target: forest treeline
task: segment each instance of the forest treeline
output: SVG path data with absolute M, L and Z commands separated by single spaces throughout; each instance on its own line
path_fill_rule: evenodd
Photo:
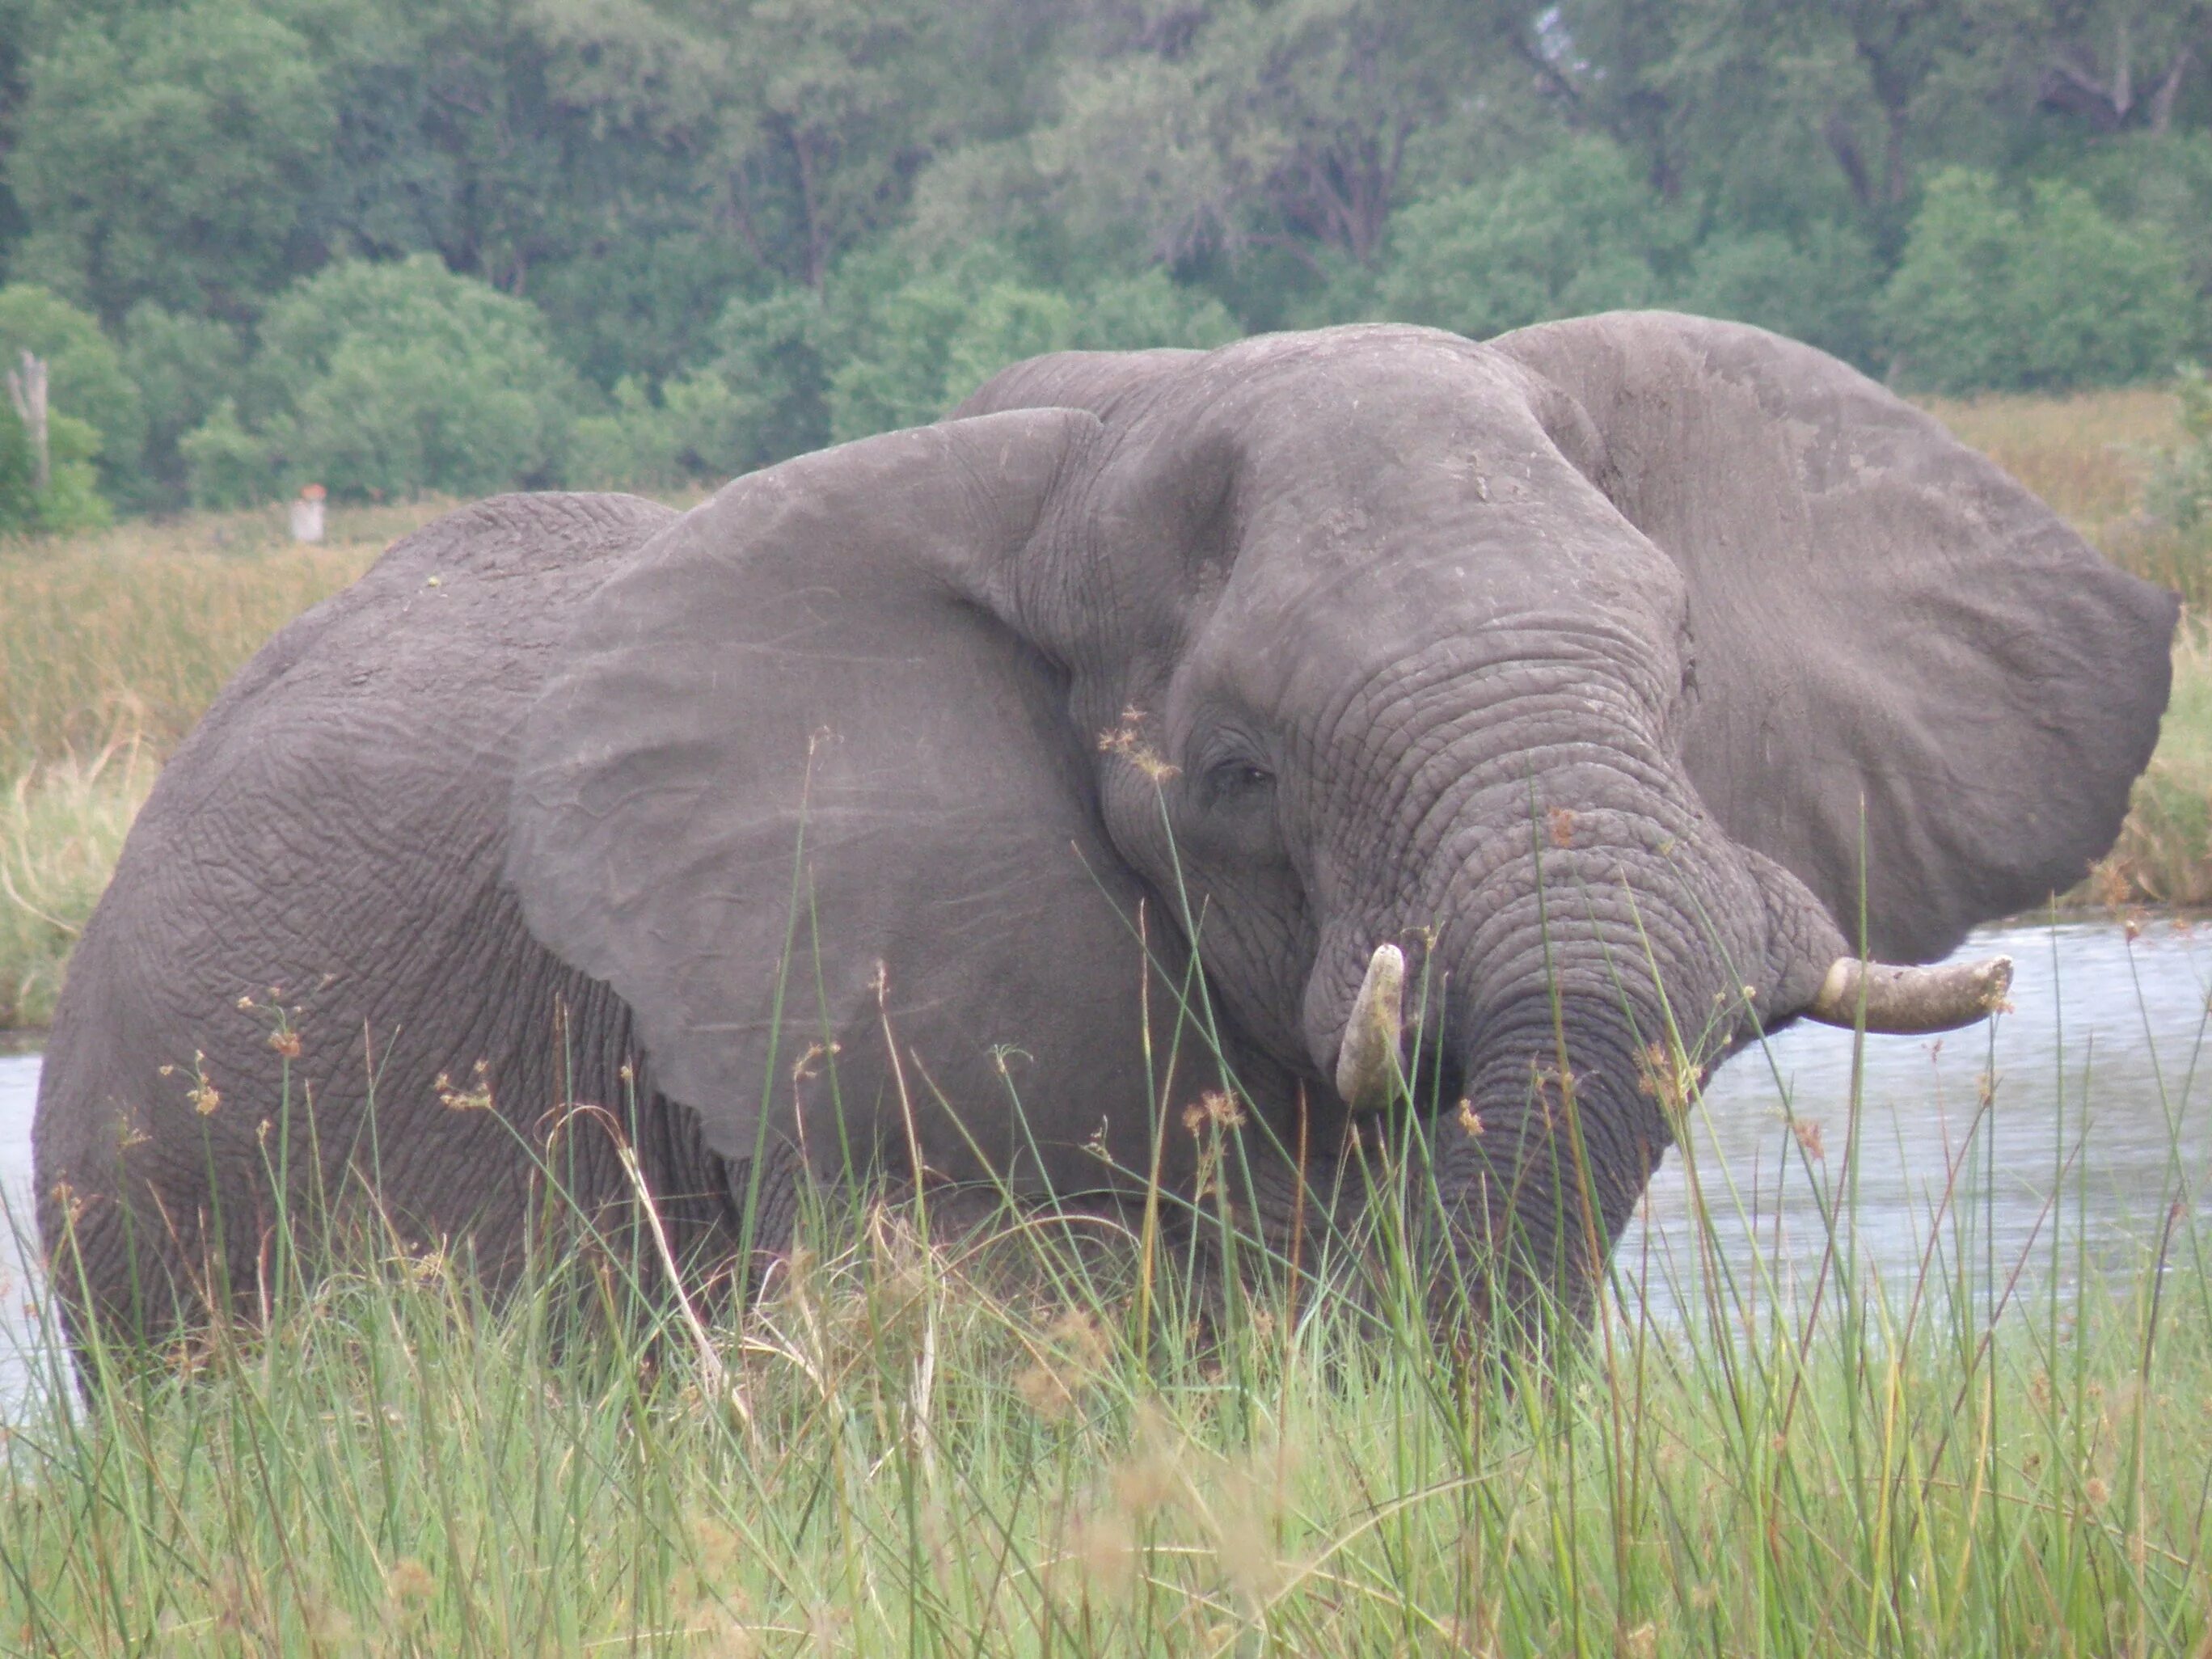
M 2212 349 L 2212 4 L 2166 0 L 0 0 L 0 362 L 33 353 L 51 372 L 43 483 L 16 398 L 0 403 L 0 528 L 59 527 L 123 512 L 276 499 L 312 483 L 356 499 L 559 483 L 665 488 L 937 415 L 1003 362 L 1056 346 L 1211 345 L 1251 331 L 1386 317 L 1485 335 L 1554 315 L 1655 303 L 1753 321 L 1810 340 L 1910 389 L 2055 389 L 2159 376 Z

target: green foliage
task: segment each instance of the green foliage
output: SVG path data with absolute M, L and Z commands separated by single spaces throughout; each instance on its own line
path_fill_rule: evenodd
M 1677 259 L 1687 239 L 1681 222 L 1647 188 L 1625 150 L 1602 140 L 1572 140 L 1543 158 L 1503 177 L 1410 206 L 1394 221 L 1390 253 L 1376 299 L 1381 313 L 1391 319 L 1428 324 L 1480 339 L 1546 319 L 1655 303 L 1666 286 L 1657 265 Z
M 120 16 L 87 15 L 66 28 L 35 67 L 6 175 L 33 228 L 13 264 L 15 274 L 46 283 L 114 322 L 141 298 L 186 312 L 241 313 L 282 281 L 306 193 L 331 140 L 332 124 L 307 40 L 252 0 L 193 0 L 181 6 L 120 7 Z
M 1849 228 L 1815 220 L 1797 240 L 1771 230 L 1716 234 L 1697 246 L 1681 286 L 1668 296 L 1668 304 L 1686 312 L 1753 324 L 1806 342 L 1864 367 L 1873 367 L 1879 350 L 1874 319 L 1880 295 L 1880 270 L 1869 241 Z
M 112 521 L 112 507 L 100 492 L 95 462 L 101 451 L 101 434 L 90 423 L 61 413 L 50 411 L 48 421 L 49 478 L 46 489 L 35 495 L 36 528 L 42 533 L 57 535 L 102 527 Z
M 751 435 L 744 426 L 744 403 L 718 374 L 703 371 L 664 384 L 656 400 L 636 377 L 626 377 L 615 387 L 612 412 L 579 418 L 569 436 L 567 483 L 579 488 L 666 490 L 692 481 L 717 481 L 746 469 L 740 459 Z
M 89 423 L 50 410 L 48 420 L 48 482 L 44 490 L 37 487 L 35 455 L 31 438 L 9 398 L 0 396 L 0 535 L 58 535 L 100 528 L 112 521 L 112 508 L 100 492 L 94 463 L 100 452 L 100 434 Z
M 141 393 L 127 373 L 118 353 L 92 316 L 39 285 L 19 282 L 0 289 L 0 369 L 15 368 L 27 349 L 48 366 L 50 410 L 88 423 L 98 435 L 88 448 L 79 441 L 73 461 L 88 461 L 96 453 L 108 458 L 103 471 L 111 486 L 128 486 L 136 479 L 146 430 Z
M 0 535 L 29 533 L 38 526 L 34 457 L 30 439 L 11 402 L 0 396 Z
M 1900 264 L 1883 297 L 1882 319 L 1910 382 L 1940 391 L 2061 389 L 2091 384 L 2115 384 L 2169 373 L 2194 323 L 2179 252 L 2156 228 L 2118 225 L 2081 188 L 2059 180 L 2036 181 L 2022 202 L 1992 175 L 1952 168 L 1931 179 Z
M 1245 331 L 1226 307 L 1211 295 L 1171 282 L 1165 271 L 1155 266 L 1132 276 L 1109 279 L 1093 289 L 1075 311 L 1067 343 L 1084 349 L 1120 350 L 1165 347 L 1206 349 L 1231 343 Z
M 732 457 L 736 471 L 750 470 L 823 447 L 830 441 L 830 377 L 834 368 L 833 330 L 820 296 L 803 289 L 786 288 L 759 300 L 735 300 L 714 326 L 715 372 L 732 392 Z
M 577 396 L 574 374 L 549 349 L 541 316 L 529 305 L 449 271 L 434 256 L 419 255 L 398 264 L 340 263 L 289 290 L 270 307 L 246 383 L 255 404 L 221 406 L 182 447 L 195 500 L 207 505 L 270 497 L 316 482 L 342 498 L 395 499 L 429 491 L 465 495 L 556 481 Z
M 139 500 L 154 506 L 174 507 L 185 497 L 185 463 L 179 446 L 185 436 L 208 421 L 228 389 L 237 386 L 245 359 L 236 330 L 213 319 L 168 312 L 150 301 L 140 301 L 125 319 L 122 362 L 143 402 L 146 437 L 138 483 Z
M 2191 362 L 2180 366 L 2176 382 L 2180 441 L 2156 458 L 2147 489 L 2146 504 L 2154 515 L 2184 532 L 2201 532 L 2212 524 L 2212 382 L 2201 364 Z
M 221 398 L 204 422 L 179 441 L 179 457 L 189 481 L 191 499 L 197 507 L 228 509 L 252 505 L 272 495 L 282 458 L 270 441 L 248 430 L 240 421 L 234 398 Z
M 588 379 L 608 388 L 632 375 L 655 381 L 678 376 L 705 362 L 713 349 L 713 326 L 757 266 L 720 238 L 689 229 L 653 228 L 607 240 L 578 257 L 533 276 L 528 293 L 545 315 L 550 343 Z
M 969 308 L 947 344 L 943 383 L 945 405 L 956 404 L 1002 368 L 1029 357 L 1067 349 L 1073 342 L 1077 314 L 1074 303 L 1064 294 L 1001 282 L 984 290 Z
M 2212 132 L 2199 131 L 2124 136 L 2066 160 L 2071 162 L 2064 176 L 2081 185 L 2105 210 L 2124 225 L 2158 232 L 2179 253 L 2194 313 L 2186 349 L 2196 355 L 2212 351 Z
M 720 136 L 717 152 L 729 210 L 751 246 L 768 252 L 781 277 L 820 289 L 838 258 L 873 231 L 890 226 L 902 209 L 916 159 L 906 147 L 943 119 L 948 103 L 963 95 L 962 66 L 950 55 L 951 9 L 927 0 L 756 0 L 744 12 L 729 64 L 738 105 Z
M 2202 58 L 2208 5 L 1817 5 L 1811 0 L 0 0 L 0 274 L 47 290 L 110 331 L 49 344 L 60 408 L 100 429 L 99 489 L 131 510 L 269 496 L 321 470 L 365 492 L 564 477 L 563 436 L 577 426 L 576 478 L 712 477 L 939 412 L 1002 363 L 1040 348 L 1215 343 L 1246 331 L 1395 316 L 1484 336 L 1546 317 L 1656 303 L 1756 322 L 1930 387 L 2063 386 L 2160 374 L 2176 355 L 2212 355 L 2212 76 Z M 461 359 L 382 343 L 320 348 L 305 380 L 272 342 L 300 282 L 356 260 L 391 266 L 421 254 L 538 311 L 536 368 L 506 350 L 489 390 L 460 384 Z M 339 394 L 363 399 L 352 434 L 339 432 Z M 551 416 L 537 385 L 574 374 Z

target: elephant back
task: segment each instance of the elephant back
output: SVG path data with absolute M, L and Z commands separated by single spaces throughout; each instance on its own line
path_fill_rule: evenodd
M 500 880 L 515 736 L 580 605 L 675 514 L 653 502 L 614 494 L 499 497 L 456 511 L 392 546 L 357 583 L 284 629 L 240 672 L 168 763 L 128 838 L 109 890 L 84 932 L 56 1014 L 34 1131 L 41 1228 L 51 1255 L 70 1215 L 95 1295 L 128 1282 L 129 1239 L 155 1240 L 174 1267 L 220 1214 L 225 1258 L 249 1263 L 269 1211 L 268 1160 L 281 1140 L 295 1175 L 334 1180 L 371 1164 L 385 1192 L 406 1194 L 424 1236 L 447 1235 L 518 1201 L 529 1175 L 516 1133 L 564 1093 L 555 1057 L 565 1036 L 592 1085 L 611 1087 L 627 1038 L 622 1009 L 608 992 L 568 971 L 530 939 Z M 499 1110 L 447 1109 L 488 1094 Z M 311 1133 L 320 1164 L 290 1150 Z

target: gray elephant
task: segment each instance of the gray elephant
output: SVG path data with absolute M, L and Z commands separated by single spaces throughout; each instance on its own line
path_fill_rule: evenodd
M 681 1249 L 720 1259 L 782 1239 L 803 1186 L 869 1169 L 1078 1203 L 1124 1201 L 1152 1170 L 1188 1198 L 1202 1158 L 1183 1115 L 1207 1091 L 1245 1150 L 1255 1229 L 1363 1201 L 1366 1123 L 1421 1130 L 1440 1304 L 1583 1296 L 1671 1137 L 1659 1066 L 1672 1035 L 1704 1065 L 1797 1016 L 1912 1030 L 1973 1018 L 2002 992 L 2002 968 L 1859 970 L 1859 956 L 1917 963 L 2077 879 L 2113 839 L 2166 703 L 2175 599 L 2111 568 L 2020 486 L 1883 389 L 1819 352 L 1753 329 L 1662 313 L 1620 313 L 1527 329 L 1486 343 L 1393 325 L 1260 337 L 1207 353 L 1056 354 L 1006 370 L 945 422 L 807 456 L 738 480 L 684 515 L 622 495 L 510 495 L 459 511 L 393 547 L 356 586 L 290 625 L 229 686 L 159 780 L 76 957 L 48 1052 L 35 1134 L 44 1239 L 71 1298 L 149 1326 L 173 1317 L 212 1265 L 252 1282 L 279 1183 L 372 1182 L 399 1225 L 508 1259 L 549 1167 L 584 1205 L 620 1211 L 633 1190 L 609 1133 L 549 1134 L 571 1102 L 611 1109 Z

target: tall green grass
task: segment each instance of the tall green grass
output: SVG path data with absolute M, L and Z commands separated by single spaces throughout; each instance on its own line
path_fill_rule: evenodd
M 21 770 L 0 792 L 0 1030 L 43 1026 L 50 1023 L 70 950 L 104 890 L 127 832 L 156 775 L 157 765 L 143 744 L 122 740 L 86 757 L 72 754 Z
M 1254 1264 L 1219 1295 L 1137 1229 L 1114 1251 L 1072 1249 L 1052 1218 L 1006 1206 L 975 1235 L 927 1237 L 912 1207 L 863 1200 L 815 1212 L 753 1313 L 709 1319 L 641 1241 L 542 1257 L 513 1296 L 488 1301 L 454 1261 L 367 1224 L 323 1235 L 337 1271 L 309 1277 L 276 1250 L 251 1322 L 220 1327 L 149 1367 L 91 1344 L 97 1387 L 76 1404 L 57 1353 L 36 1356 L 40 1394 L 0 1454 L 0 1643 L 33 1652 L 898 1654 L 2145 1654 L 2203 1659 L 2212 1607 L 2212 1289 L 2194 1171 L 2176 1167 L 2132 1269 L 2087 1276 L 2063 1200 L 2026 1261 L 1988 1249 L 1985 1126 L 2002 1085 L 1983 1104 L 1907 1282 L 1878 1285 L 1855 1258 L 1851 1125 L 1805 1158 L 1830 1206 L 1825 1256 L 1796 1290 L 1725 1270 L 1726 1172 L 1692 1168 L 1692 1254 L 1705 1266 L 1662 1286 L 1657 1255 L 1619 1261 L 1596 1325 L 1579 1345 L 1470 1365 L 1428 1340 L 1425 1266 L 1387 1224 L 1359 1243 L 1380 1277 L 1358 1300 L 1331 1279 Z M 1193 1127 L 1233 1170 L 1242 1131 L 1219 1114 Z M 2095 1158 L 2078 1125 L 2053 1127 L 2054 1170 Z

